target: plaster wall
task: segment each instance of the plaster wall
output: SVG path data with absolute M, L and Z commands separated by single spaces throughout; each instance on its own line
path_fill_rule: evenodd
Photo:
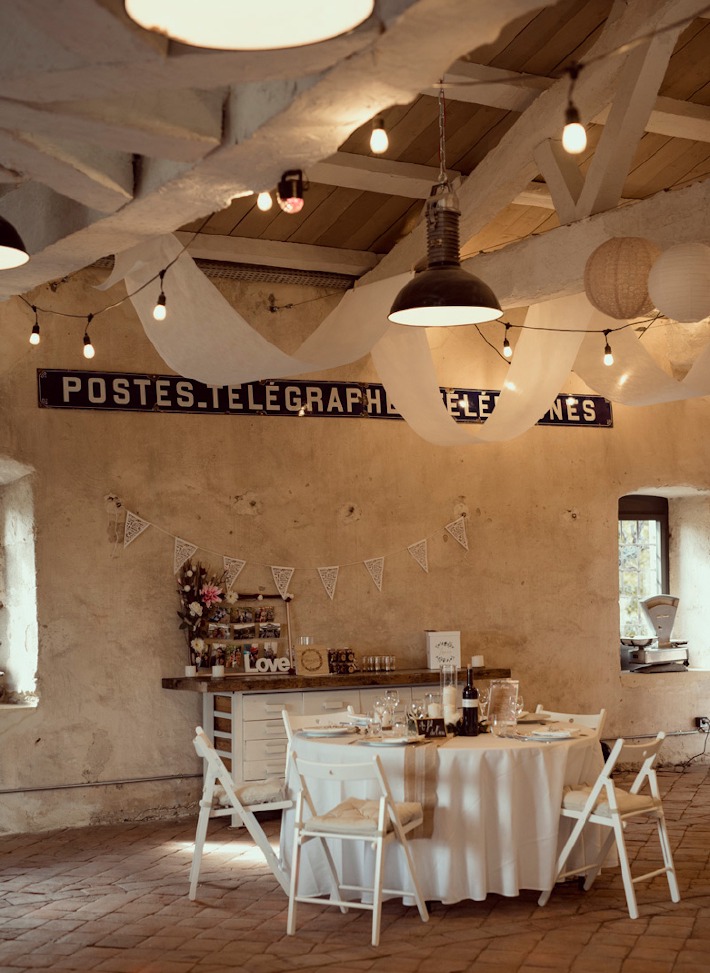
M 0 304 L 2 343 L 0 454 L 30 467 L 35 517 L 39 654 L 36 709 L 0 708 L 0 831 L 24 831 L 193 812 L 199 792 L 198 777 L 87 787 L 69 785 L 199 774 L 190 739 L 201 714 L 198 695 L 161 690 L 160 677 L 180 674 L 186 659 L 172 568 L 174 534 L 211 551 L 247 559 L 240 590 L 274 590 L 268 564 L 294 565 L 293 632 L 367 653 L 396 653 L 400 669 L 425 664 L 424 629 L 461 629 L 464 657 L 482 653 L 489 665 L 510 666 L 530 707 L 539 702 L 559 710 L 608 710 L 607 735 L 690 729 L 695 712 L 706 712 L 710 673 L 637 676 L 620 673 L 618 648 L 617 501 L 621 494 L 668 484 L 710 490 L 707 429 L 710 405 L 705 399 L 639 409 L 614 407 L 614 429 L 535 428 L 512 442 L 464 448 L 436 448 L 419 439 L 403 422 L 344 419 L 146 414 L 38 409 L 36 386 L 37 368 L 86 368 L 81 341 L 85 320 L 45 315 L 38 349 L 26 343 L 33 318 L 20 300 Z M 296 347 L 339 299 L 321 291 L 230 282 L 220 286 L 243 314 L 288 351 Z M 168 373 L 127 304 L 92 323 L 96 370 Z M 441 384 L 499 388 L 506 372 L 502 360 L 469 328 L 432 336 Z M 90 285 L 98 279 L 86 274 L 32 296 L 36 304 L 83 315 L 122 294 L 99 295 Z M 168 533 L 150 527 L 125 550 L 117 538 L 107 494 Z M 700 749 L 699 736 L 669 738 L 665 758 L 677 763 Z M 320 376 L 377 381 L 368 359 Z M 328 601 L 315 568 L 342 564 L 335 600 Z M 361 563 L 366 558 L 392 554 L 386 558 L 383 592 L 379 594 Z M 449 536 L 442 526 L 463 512 L 467 515 L 468 553 Z M 405 548 L 429 536 L 429 573 L 424 573 Z M 293 309 L 270 315 L 267 294 L 275 290 L 278 304 L 295 303 Z

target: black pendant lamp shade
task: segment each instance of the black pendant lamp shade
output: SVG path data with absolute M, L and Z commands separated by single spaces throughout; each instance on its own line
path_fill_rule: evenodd
M 427 201 L 427 266 L 400 290 L 393 303 L 388 318 L 394 323 L 425 327 L 452 326 L 487 322 L 501 317 L 503 312 L 493 291 L 481 280 L 461 268 L 459 252 L 459 222 L 460 212 L 455 194 L 446 186 L 445 191 Z
M 29 255 L 22 239 L 17 231 L 11 223 L 0 216 L 0 270 L 16 268 L 26 263 L 29 259 Z

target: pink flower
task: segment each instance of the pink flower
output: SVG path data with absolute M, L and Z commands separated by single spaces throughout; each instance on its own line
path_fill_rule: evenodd
M 200 593 L 206 607 L 208 607 L 221 602 L 222 593 L 221 589 L 214 585 L 209 584 L 201 588 Z

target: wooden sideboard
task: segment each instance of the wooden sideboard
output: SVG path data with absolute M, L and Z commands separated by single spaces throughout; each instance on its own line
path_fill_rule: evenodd
M 285 765 L 286 736 L 281 715 L 283 709 L 298 715 L 321 715 L 346 709 L 350 705 L 358 712 L 369 712 L 374 700 L 386 688 L 397 688 L 404 704 L 427 691 L 435 691 L 439 684 L 438 670 L 421 669 L 304 677 L 292 675 L 230 675 L 214 678 L 208 673 L 194 677 L 162 678 L 162 688 L 201 693 L 203 698 L 203 726 L 211 737 L 235 780 L 253 781 L 283 774 Z M 481 668 L 474 670 L 475 683 L 510 676 L 510 669 Z M 464 668 L 458 672 L 460 687 L 465 683 L 466 672 Z

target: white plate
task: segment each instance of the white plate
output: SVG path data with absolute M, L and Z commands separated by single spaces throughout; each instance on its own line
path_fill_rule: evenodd
M 545 723 L 550 717 L 549 713 L 543 712 L 536 713 L 524 712 L 517 716 L 517 723 Z
M 527 735 L 530 739 L 547 741 L 569 739 L 577 735 L 578 731 L 574 729 L 545 729 L 547 730 L 530 731 Z
M 357 726 L 331 726 L 327 727 L 311 727 L 302 729 L 296 732 L 305 737 L 325 737 L 347 735 L 358 733 Z
M 361 744 L 373 746 L 402 746 L 414 743 L 421 742 L 427 738 L 423 735 L 418 736 L 379 738 L 372 737 L 364 739 L 360 741 Z

